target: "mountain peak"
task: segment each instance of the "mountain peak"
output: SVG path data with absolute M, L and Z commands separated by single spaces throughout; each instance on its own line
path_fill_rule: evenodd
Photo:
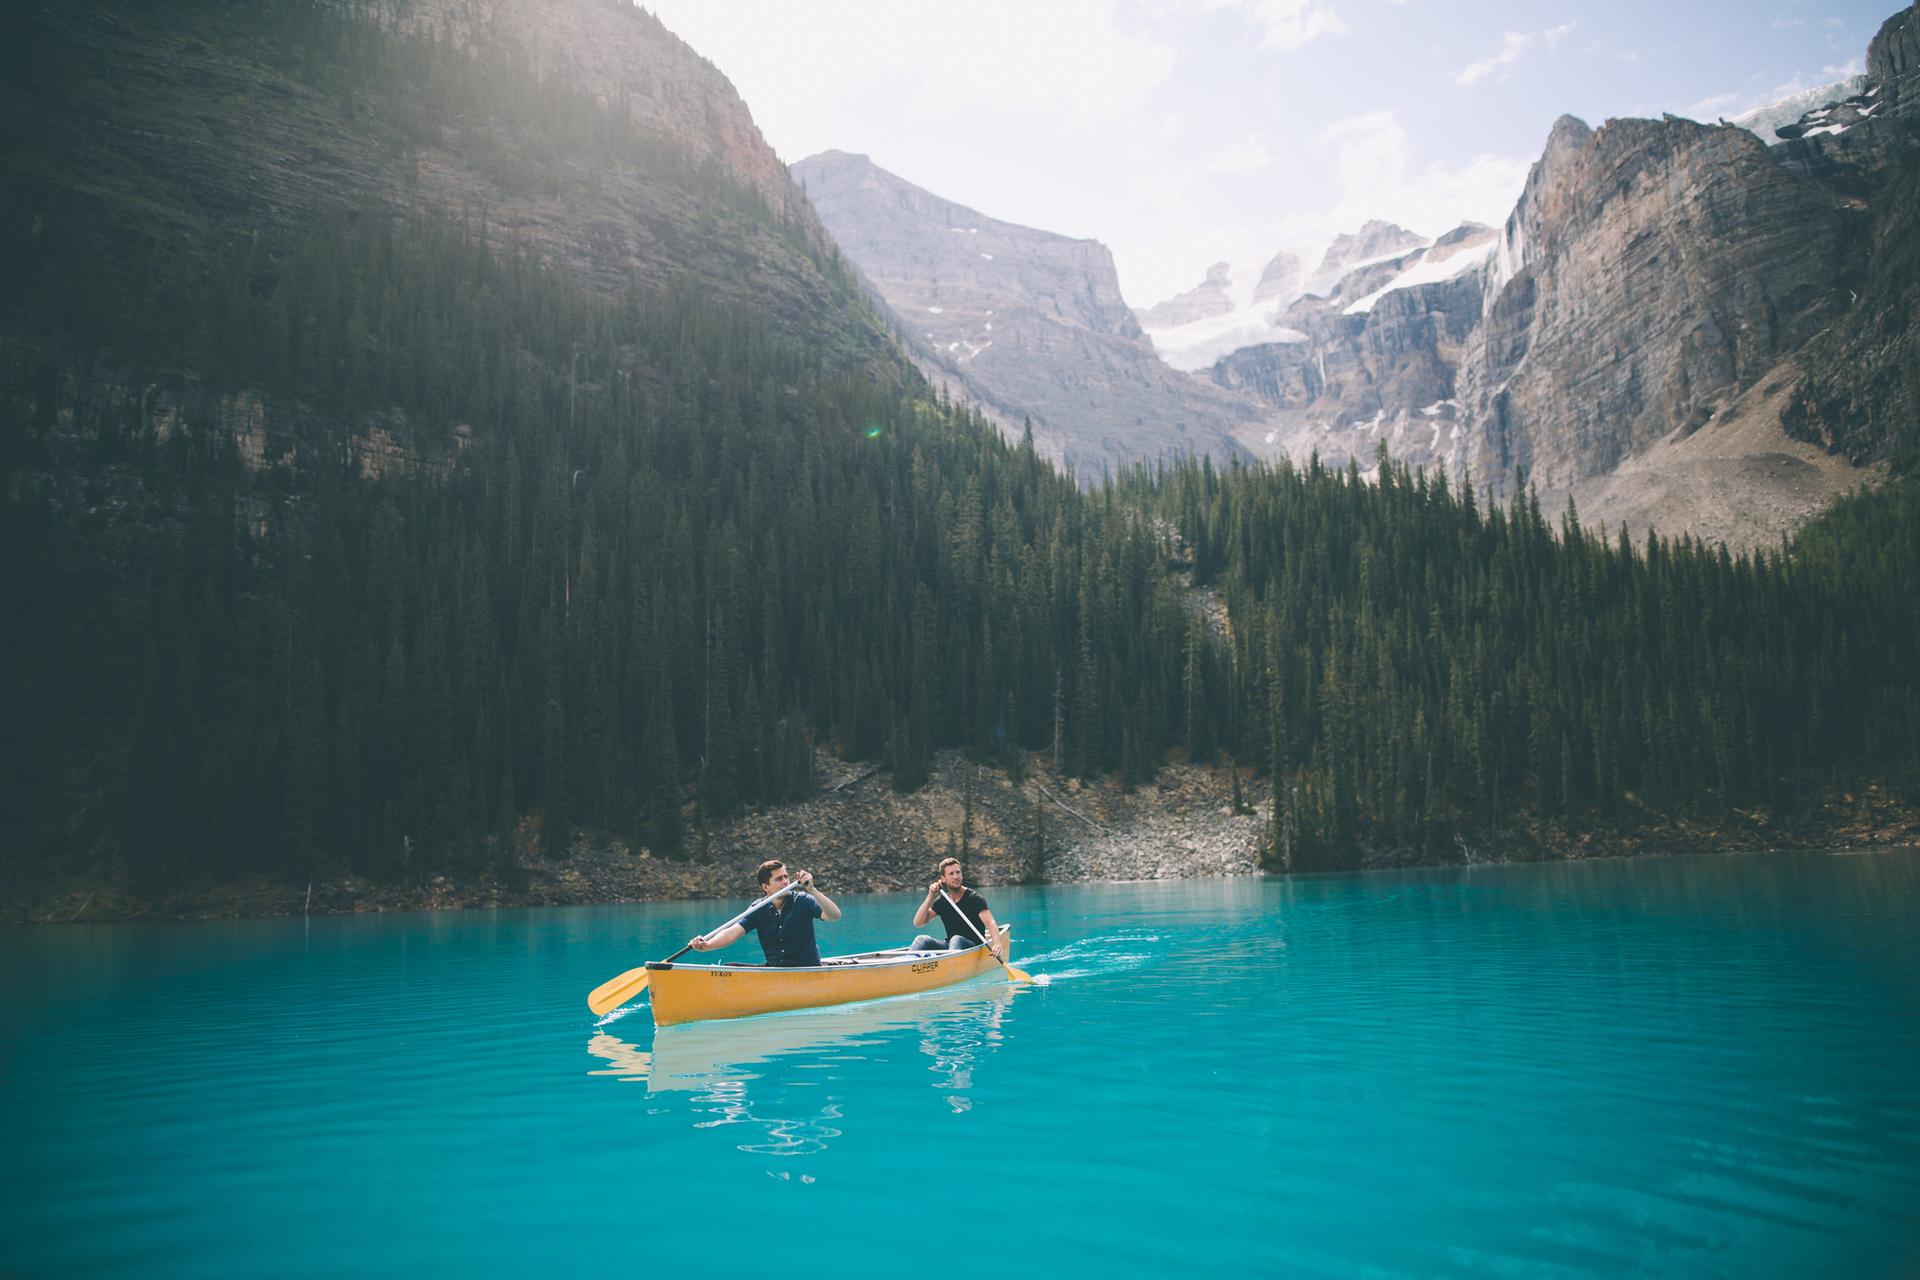
M 1209 266 L 1201 283 L 1194 288 L 1135 313 L 1143 328 L 1160 330 L 1169 329 L 1230 312 L 1236 307 L 1231 291 L 1232 268 L 1230 262 L 1220 261 Z
M 1302 281 L 1302 262 L 1297 254 L 1283 250 L 1274 255 L 1265 266 L 1256 287 L 1253 300 L 1255 304 L 1278 300 L 1284 303 L 1299 295 Z
M 1329 295 L 1342 278 L 1356 267 L 1388 259 L 1428 245 L 1427 238 L 1387 221 L 1375 219 L 1364 223 L 1358 231 L 1337 235 L 1323 255 L 1319 264 L 1305 283 L 1306 292 L 1323 296 Z
M 1554 155 L 1576 150 L 1586 145 L 1594 131 L 1582 120 L 1570 114 L 1562 114 L 1554 123 L 1550 129 L 1542 160 Z

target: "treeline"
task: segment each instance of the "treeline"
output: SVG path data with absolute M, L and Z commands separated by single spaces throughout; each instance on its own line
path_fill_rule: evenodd
M 1920 760 L 1920 488 L 1908 483 L 1848 499 L 1781 550 L 1739 555 L 1687 539 L 1606 537 L 1584 529 L 1571 506 L 1554 527 L 1531 493 L 1484 507 L 1471 490 L 1393 463 L 1382 453 L 1376 482 L 1317 465 L 1229 468 L 1194 462 L 1122 478 L 1122 495 L 1178 525 L 1200 581 L 1214 583 L 1230 604 L 1232 663 L 1222 742 L 1238 759 L 1277 775 L 1269 857 L 1297 868 L 1353 863 L 1359 842 L 1447 856 L 1457 834 L 1482 838 L 1520 820 L 1579 826 L 1739 808 L 1794 812 L 1810 783 L 1887 778 L 1911 786 Z

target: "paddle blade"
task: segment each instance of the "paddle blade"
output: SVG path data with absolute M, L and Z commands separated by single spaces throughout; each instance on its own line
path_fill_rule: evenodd
M 590 993 L 588 1001 L 590 1010 L 597 1015 L 603 1015 L 635 998 L 646 989 L 649 980 L 647 969 L 643 966 L 626 972 L 600 986 Z
M 1011 980 L 1031 983 L 1035 980 L 1025 971 L 1009 964 L 1002 963 Z

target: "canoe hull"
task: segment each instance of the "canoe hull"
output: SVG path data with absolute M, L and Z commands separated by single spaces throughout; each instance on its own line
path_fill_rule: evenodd
M 905 995 L 949 986 L 1003 971 L 984 946 L 963 951 L 901 954 L 873 961 L 837 956 L 817 967 L 799 968 L 711 965 L 649 966 L 648 990 L 655 1024 L 662 1027 L 690 1022 L 745 1017 Z M 1002 954 L 1008 954 L 1009 928 L 1001 925 Z

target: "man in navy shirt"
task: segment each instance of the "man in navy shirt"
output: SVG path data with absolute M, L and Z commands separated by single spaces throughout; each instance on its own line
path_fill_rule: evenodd
M 916 928 L 926 927 L 937 915 L 949 934 L 944 943 L 922 933 L 912 944 L 912 950 L 957 950 L 980 944 L 983 939 L 995 956 L 999 957 L 999 928 L 984 897 L 962 883 L 962 866 L 956 858 L 946 857 L 937 866 L 938 878 L 929 888 L 927 897 L 916 912 L 912 922 Z
M 793 890 L 755 910 L 739 922 L 691 940 L 690 946 L 702 952 L 726 947 L 749 931 L 758 932 L 768 966 L 786 967 L 817 966 L 822 962 L 814 933 L 814 920 L 835 921 L 842 915 L 837 905 L 813 884 L 811 873 L 804 871 L 791 879 L 798 882 Z M 783 890 L 791 881 L 784 863 L 776 859 L 762 863 L 756 872 L 762 896 Z

